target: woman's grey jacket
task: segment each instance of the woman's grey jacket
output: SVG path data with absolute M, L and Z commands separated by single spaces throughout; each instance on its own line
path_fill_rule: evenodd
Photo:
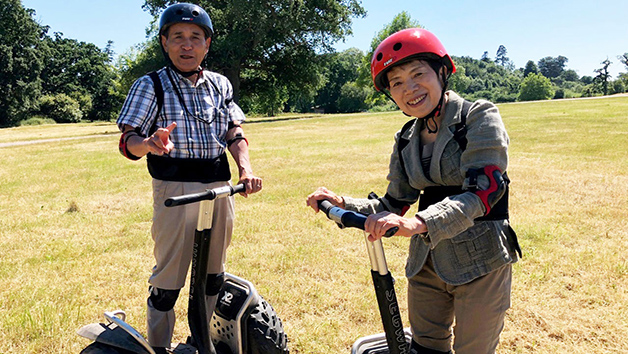
M 401 131 L 395 135 L 395 146 L 391 155 L 388 179 L 387 196 L 377 199 L 360 199 L 344 197 L 347 209 L 367 214 L 388 210 L 400 214 L 403 210 L 394 207 L 388 197 L 411 205 L 418 201 L 422 189 L 432 186 L 465 186 L 465 176 L 468 169 L 495 165 L 505 172 L 507 168 L 509 139 L 497 107 L 488 101 L 480 100 L 472 104 L 466 119 L 466 137 L 468 142 L 464 152 L 454 138 L 454 128 L 461 120 L 461 112 L 464 100 L 452 91 L 448 91 L 442 119 L 436 138 L 428 177 L 424 174 L 421 162 L 419 130 L 421 126 L 419 120 L 402 134 L 410 142 L 401 152 L 405 169 L 401 165 L 397 148 Z M 518 261 L 516 237 L 507 220 L 473 221 L 485 214 L 484 205 L 476 194 L 469 191 L 445 199 L 415 214 L 425 221 L 428 231 L 426 242 L 418 235 L 412 236 L 406 268 L 406 277 L 412 277 L 421 270 L 429 254 L 431 254 L 436 272 L 444 282 L 454 285 L 465 284 L 504 265 Z

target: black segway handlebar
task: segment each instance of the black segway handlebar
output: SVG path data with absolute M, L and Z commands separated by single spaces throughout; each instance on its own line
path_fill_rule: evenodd
M 340 228 L 351 227 L 364 230 L 367 216 L 356 212 L 343 209 L 335 206 L 327 200 L 322 200 L 318 202 L 319 209 L 325 213 L 329 219 L 336 222 Z M 384 237 L 391 237 L 398 231 L 398 227 L 394 227 L 386 231 Z
M 212 189 L 208 189 L 202 192 L 184 195 L 168 198 L 164 203 L 166 207 L 171 207 L 193 203 L 205 200 L 212 200 L 229 196 L 242 192 L 246 190 L 244 184 L 240 184 L 233 186 L 228 186 L 220 187 Z

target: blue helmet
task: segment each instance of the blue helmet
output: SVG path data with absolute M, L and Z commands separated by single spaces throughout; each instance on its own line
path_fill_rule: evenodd
M 165 9 L 160 18 L 159 27 L 159 35 L 163 35 L 171 25 L 178 23 L 189 23 L 197 25 L 203 29 L 207 38 L 211 38 L 213 34 L 213 26 L 210 18 L 206 11 L 198 5 L 187 3 L 180 3 L 172 5 Z

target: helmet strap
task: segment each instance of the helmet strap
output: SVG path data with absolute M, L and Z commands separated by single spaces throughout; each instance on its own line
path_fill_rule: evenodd
M 194 75 L 201 73 L 203 70 L 203 68 L 199 66 L 200 67 L 196 70 L 187 72 L 184 72 L 180 70 L 171 62 L 170 63 L 170 68 L 182 76 L 186 78 L 188 78 Z
M 439 103 L 431 113 L 421 119 L 425 119 L 425 126 L 429 134 L 436 134 L 439 128 L 437 123 L 435 117 L 439 116 L 444 102 L 446 90 L 447 90 L 448 82 L 450 74 L 443 72 L 442 75 L 443 83 L 443 87 L 440 98 Z M 434 129 L 431 128 L 429 122 L 430 118 L 433 121 Z

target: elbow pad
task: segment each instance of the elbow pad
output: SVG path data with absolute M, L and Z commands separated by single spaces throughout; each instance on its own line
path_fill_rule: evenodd
M 489 214 L 492 208 L 505 194 L 507 187 L 507 183 L 503 176 L 502 171 L 495 165 L 490 165 L 482 168 L 474 169 L 469 169 L 466 174 L 465 184 L 464 188 L 478 196 L 485 207 L 485 215 Z

